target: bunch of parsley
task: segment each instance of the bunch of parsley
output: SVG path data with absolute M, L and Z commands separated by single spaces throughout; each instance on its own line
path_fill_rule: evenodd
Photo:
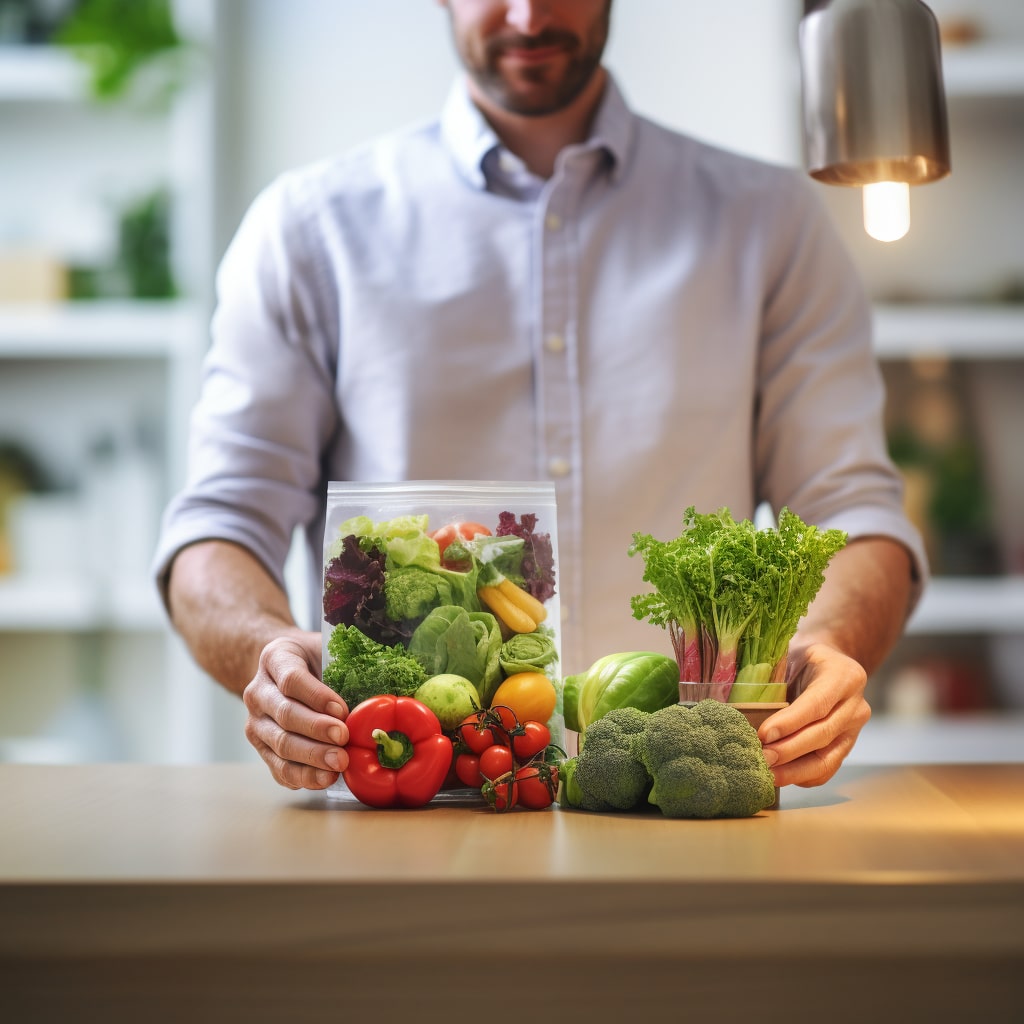
M 682 533 L 674 540 L 660 541 L 647 534 L 634 533 L 629 555 L 641 554 L 645 562 L 644 578 L 655 590 L 630 599 L 634 617 L 668 629 L 683 681 L 717 684 L 724 698 L 734 682 L 766 684 L 784 680 L 789 643 L 824 579 L 824 570 L 835 553 L 847 544 L 846 532 L 807 525 L 787 507 L 780 511 L 777 528 L 757 529 L 750 520 L 736 521 L 726 507 L 709 514 L 698 514 L 692 506 L 684 512 Z

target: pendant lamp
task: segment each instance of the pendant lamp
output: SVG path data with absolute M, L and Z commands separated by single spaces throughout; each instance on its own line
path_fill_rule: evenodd
M 943 179 L 951 170 L 947 111 L 942 77 L 939 29 L 933 12 L 919 0 L 808 0 L 799 29 L 805 154 L 809 175 L 824 183 L 864 188 L 865 227 L 872 236 L 890 241 L 902 236 L 909 227 L 909 187 Z

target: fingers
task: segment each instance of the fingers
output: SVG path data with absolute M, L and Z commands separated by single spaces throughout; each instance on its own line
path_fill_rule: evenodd
M 348 765 L 348 755 L 344 748 L 348 740 L 348 730 L 344 720 L 348 710 L 343 701 L 312 673 L 304 645 L 291 638 L 272 641 L 262 652 L 258 673 L 242 693 L 249 714 L 245 728 L 246 737 L 259 753 L 277 782 L 291 789 L 323 789 L 334 784 Z
M 852 749 L 861 730 L 870 718 L 871 711 L 863 695 L 867 675 L 860 665 L 836 651 L 816 649 L 808 666 L 805 685 L 793 702 L 764 722 L 759 730 L 766 759 L 778 785 L 819 786 L 832 778 Z
M 314 710 L 336 718 L 344 718 L 347 714 L 347 709 L 339 696 L 316 677 L 311 670 L 309 660 L 310 652 L 294 638 L 283 638 L 270 642 L 261 654 L 259 674 L 266 674 L 274 682 L 283 694 Z
M 813 787 L 822 785 L 830 780 L 836 773 L 855 744 L 857 734 L 848 732 L 840 735 L 831 743 L 783 763 L 779 762 L 771 765 L 771 771 L 777 786 L 796 785 L 803 787 Z
M 305 789 L 314 790 L 325 789 L 337 782 L 340 777 L 341 772 L 317 768 L 312 765 L 287 760 L 250 732 L 248 725 L 245 734 L 267 765 L 276 781 L 287 788 L 293 790 Z M 345 758 L 347 764 L 347 754 Z

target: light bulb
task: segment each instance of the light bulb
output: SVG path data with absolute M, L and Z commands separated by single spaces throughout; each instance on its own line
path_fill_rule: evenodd
M 863 190 L 863 214 L 865 231 L 872 237 L 880 241 L 887 242 L 898 240 L 908 233 L 910 222 L 909 185 L 904 182 L 885 181 L 864 185 Z

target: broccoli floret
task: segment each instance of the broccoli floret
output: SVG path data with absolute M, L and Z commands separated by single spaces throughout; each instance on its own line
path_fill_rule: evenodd
M 763 755 L 756 731 L 737 708 L 721 702 L 705 699 L 692 708 L 674 705 L 649 714 L 646 728 L 636 742 L 636 752 L 654 781 L 648 800 L 659 806 L 666 817 L 752 817 L 775 802 L 774 782 Z
M 638 756 L 636 745 L 648 722 L 649 714 L 632 707 L 613 709 L 589 727 L 579 754 L 563 765 L 565 803 L 586 810 L 629 810 L 642 803 L 651 785 L 651 777 Z
M 328 640 L 327 651 L 330 659 L 323 669 L 323 681 L 343 698 L 351 709 L 369 697 L 386 694 L 410 697 L 427 678 L 426 670 L 401 645 L 389 646 L 378 643 L 361 632 L 358 628 L 341 624 L 334 628 Z
M 756 732 L 737 708 L 715 700 L 704 700 L 690 709 L 678 704 L 650 713 L 629 707 L 612 710 L 588 728 L 579 755 L 563 763 L 560 803 L 590 811 L 631 810 L 646 802 L 658 806 L 666 817 L 683 818 L 750 817 L 775 803 L 775 784 L 764 758 Z

